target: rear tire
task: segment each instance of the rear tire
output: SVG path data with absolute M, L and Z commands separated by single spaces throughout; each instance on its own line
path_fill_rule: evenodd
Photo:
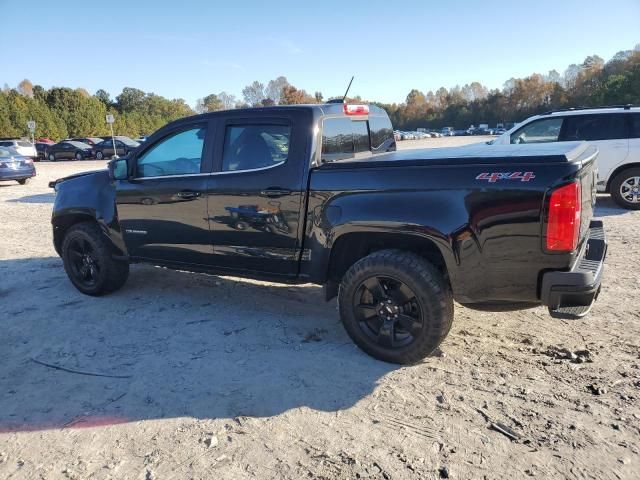
M 610 193 L 615 202 L 624 209 L 640 210 L 640 168 L 628 168 L 617 174 L 610 183 Z
M 104 155 L 103 155 L 102 151 L 97 151 L 95 156 L 97 160 L 102 160 L 104 159 Z
M 78 160 L 82 160 L 84 158 L 82 154 L 83 153 L 77 152 L 75 155 L 75 159 Z
M 449 285 L 440 272 L 425 259 L 416 254 L 400 250 L 382 250 L 369 255 L 355 263 L 344 276 L 340 286 L 338 299 L 341 318 L 349 336 L 363 351 L 380 360 L 401 364 L 411 364 L 422 360 L 437 348 L 449 332 L 453 319 L 453 299 Z M 381 325 L 376 332 L 376 325 Z
M 48 156 L 49 161 L 54 162 L 56 161 L 56 158 L 54 154 L 53 153 L 49 153 Z
M 25 185 L 28 181 L 30 179 L 21 179 L 16 181 L 21 185 Z
M 66 273 L 73 284 L 79 291 L 87 295 L 98 296 L 115 291 L 122 287 L 128 278 L 129 270 L 129 263 L 113 260 L 112 255 L 117 253 L 102 232 L 96 222 L 84 222 L 71 226 L 65 235 L 62 244 L 62 256 Z

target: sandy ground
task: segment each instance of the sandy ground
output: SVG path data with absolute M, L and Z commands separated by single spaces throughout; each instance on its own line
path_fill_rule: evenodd
M 597 215 L 604 219 L 610 245 L 604 289 L 589 318 L 578 321 L 552 320 L 543 308 L 507 313 L 483 313 L 457 306 L 454 326 L 438 354 L 415 366 L 402 368 L 376 361 L 354 347 L 340 324 L 335 304 L 323 302 L 319 286 L 294 287 L 170 271 L 147 266 L 134 266 L 126 288 L 101 299 L 83 296 L 71 286 L 52 247 L 50 217 L 54 197 L 46 182 L 64 175 L 101 166 L 104 162 L 38 163 L 38 175 L 30 184 L 0 183 L 0 478 L 24 479 L 341 478 L 566 478 L 631 479 L 640 477 L 640 327 L 638 270 L 640 247 L 637 236 L 640 213 L 618 209 L 606 195 L 598 198 Z M 400 147 L 439 146 L 479 139 L 456 138 L 403 142 Z M 86 375 L 50 368 L 38 362 L 99 375 Z M 497 430 L 502 425 L 513 439 Z

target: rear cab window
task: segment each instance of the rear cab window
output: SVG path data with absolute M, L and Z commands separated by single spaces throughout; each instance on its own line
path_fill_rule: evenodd
M 322 134 L 322 150 L 321 159 L 325 162 L 331 162 L 369 156 L 373 154 L 382 153 L 395 149 L 395 142 L 391 123 L 387 116 L 376 116 L 370 115 L 368 119 L 344 117 L 331 117 L 323 119 Z

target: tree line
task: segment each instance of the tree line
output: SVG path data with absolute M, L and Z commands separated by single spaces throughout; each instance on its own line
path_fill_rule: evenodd
M 374 103 L 387 111 L 395 128 L 410 130 L 420 127 L 439 128 L 446 126 L 465 128 L 472 124 L 516 122 L 535 114 L 552 109 L 571 107 L 623 104 L 640 104 L 640 43 L 632 50 L 620 51 L 607 61 L 596 55 L 589 56 L 581 64 L 572 64 L 561 74 L 554 70 L 544 74 L 535 73 L 525 78 L 512 78 L 505 82 L 503 88 L 490 90 L 478 82 L 425 92 L 415 89 L 411 90 L 402 104 L 387 104 L 352 96 L 348 101 Z M 27 137 L 27 121 L 36 120 L 36 137 L 45 137 L 57 140 L 74 136 L 109 135 L 109 128 L 105 121 L 105 115 L 110 113 L 115 115 L 114 131 L 133 137 L 151 133 L 170 121 L 189 115 L 227 109 L 324 102 L 323 94 L 319 91 L 311 94 L 290 84 L 284 75 L 264 83 L 255 81 L 245 87 L 240 98 L 226 92 L 212 93 L 198 100 L 194 110 L 182 99 L 170 99 L 127 86 L 113 100 L 108 92 L 100 88 L 93 96 L 83 88 L 53 87 L 47 90 L 25 79 L 13 89 L 6 85 L 0 92 L 0 137 Z

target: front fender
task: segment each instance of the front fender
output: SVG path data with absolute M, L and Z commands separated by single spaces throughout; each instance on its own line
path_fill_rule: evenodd
M 59 254 L 62 240 L 67 229 L 75 223 L 90 220 L 96 221 L 101 227 L 105 235 L 111 242 L 117 250 L 126 255 L 126 249 L 118 223 L 115 199 L 115 188 L 108 175 L 108 171 L 104 170 L 84 175 L 59 180 L 55 182 L 56 196 L 52 213 L 52 222 L 54 238 L 54 246 Z

